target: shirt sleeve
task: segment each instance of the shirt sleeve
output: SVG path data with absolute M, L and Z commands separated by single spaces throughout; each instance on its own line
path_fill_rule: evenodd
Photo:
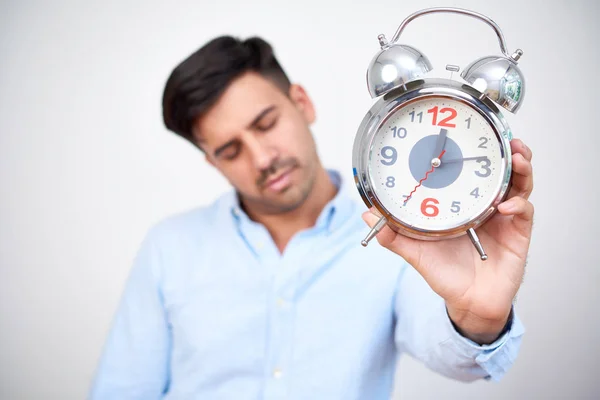
M 137 254 L 104 347 L 88 399 L 96 400 L 105 399 L 160 399 L 168 388 L 168 364 L 170 349 L 170 335 L 161 293 L 158 283 L 158 267 L 159 253 L 148 236 Z
M 515 311 L 512 322 L 505 333 L 493 343 L 481 346 L 457 332 L 448 316 L 444 300 L 432 290 L 426 282 L 414 268 L 407 264 L 400 274 L 395 301 L 395 314 L 396 318 L 395 341 L 399 352 L 405 352 L 424 363 L 430 369 L 451 378 L 463 381 L 473 381 L 479 379 L 490 379 L 498 382 L 513 364 L 517 356 L 525 329 Z

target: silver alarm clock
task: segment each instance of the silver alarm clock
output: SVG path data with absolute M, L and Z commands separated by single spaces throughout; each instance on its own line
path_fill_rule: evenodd
M 431 8 L 416 12 L 405 19 L 389 43 L 383 34 L 378 37 L 381 49 L 372 60 L 367 71 L 367 84 L 371 96 L 378 99 L 367 113 L 359 127 L 353 147 L 353 174 L 359 192 L 366 205 L 380 214 L 380 219 L 362 242 L 364 246 L 386 225 L 401 234 L 421 240 L 441 240 L 468 234 L 483 260 L 488 258 L 474 230 L 495 214 L 497 205 L 506 198 L 511 182 L 511 131 L 498 106 L 515 113 L 521 106 L 525 90 L 525 82 L 517 63 L 523 52 L 519 49 L 509 56 L 501 29 L 488 17 L 472 11 L 454 8 Z M 499 40 L 502 55 L 483 57 L 470 64 L 460 73 L 465 82 L 449 79 L 424 77 L 432 68 L 428 59 L 414 47 L 397 42 L 405 26 L 417 17 L 433 13 L 455 13 L 477 18 L 493 28 Z M 458 71 L 459 67 L 448 65 L 447 70 Z

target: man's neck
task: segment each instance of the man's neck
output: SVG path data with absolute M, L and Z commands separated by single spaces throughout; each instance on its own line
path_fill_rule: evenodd
M 301 206 L 289 212 L 281 214 L 259 214 L 248 212 L 252 219 L 264 225 L 269 232 L 281 254 L 293 236 L 300 231 L 314 226 L 318 218 L 326 204 L 335 197 L 338 189 L 331 180 L 326 170 L 321 166 L 317 173 L 313 187 L 309 195 Z

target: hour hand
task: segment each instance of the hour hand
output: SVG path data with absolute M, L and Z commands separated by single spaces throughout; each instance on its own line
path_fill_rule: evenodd
M 433 154 L 432 155 L 432 160 L 439 157 L 445 146 L 447 136 L 448 132 L 446 128 L 441 128 L 438 136 L 436 142 Z

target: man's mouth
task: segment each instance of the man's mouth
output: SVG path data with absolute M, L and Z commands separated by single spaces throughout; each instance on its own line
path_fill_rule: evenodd
M 276 175 L 268 179 L 263 186 L 263 188 L 277 192 L 281 191 L 283 189 L 288 186 L 291 182 L 291 174 L 296 167 L 290 167 L 285 169 Z

